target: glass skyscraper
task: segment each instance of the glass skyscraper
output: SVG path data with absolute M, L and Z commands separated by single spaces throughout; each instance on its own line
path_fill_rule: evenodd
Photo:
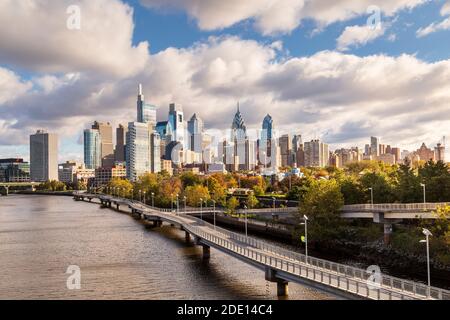
M 156 126 L 157 121 L 155 120 L 157 119 L 156 114 L 156 106 L 150 104 L 146 104 L 144 94 L 143 96 L 142 86 L 143 85 L 139 84 L 138 92 L 137 109 L 137 122 L 144 123 L 150 123 L 153 127 Z
M 101 138 L 99 130 L 93 129 L 86 129 L 84 132 L 84 162 L 87 169 L 96 169 L 102 166 Z

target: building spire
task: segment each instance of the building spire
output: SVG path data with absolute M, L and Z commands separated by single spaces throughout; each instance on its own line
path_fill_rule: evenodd
M 238 100 L 237 105 L 237 111 L 239 114 L 240 110 L 240 103 Z
M 138 89 L 138 94 L 140 95 L 144 94 L 141 92 L 143 91 L 142 88 L 142 84 L 139 84 Z

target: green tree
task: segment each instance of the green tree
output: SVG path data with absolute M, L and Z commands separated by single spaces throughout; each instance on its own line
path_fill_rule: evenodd
M 234 214 L 236 211 L 236 209 L 239 205 L 239 201 L 234 197 L 230 197 L 232 198 L 228 199 L 227 204 L 228 213 L 230 214 Z
M 249 209 L 251 209 L 257 207 L 259 203 L 258 199 L 256 197 L 253 193 L 250 193 L 247 198 L 247 205 Z
M 369 188 L 373 188 L 374 202 L 377 203 L 390 203 L 395 202 L 394 186 L 387 177 L 386 173 L 382 172 L 367 172 L 361 176 L 360 180 L 363 190 L 369 190 Z
M 131 197 L 133 188 L 133 185 L 129 180 L 125 179 L 117 178 L 113 178 L 107 185 L 108 189 L 111 190 L 115 190 L 114 192 L 122 197 L 126 197 L 127 198 Z
M 400 202 L 405 203 L 412 203 L 421 202 L 422 196 L 422 189 L 420 185 L 420 178 L 415 174 L 413 169 L 406 165 L 400 165 L 398 172 L 398 183 L 395 188 L 396 197 Z
M 339 218 L 339 211 L 345 202 L 339 186 L 336 180 L 325 180 L 321 179 L 319 180 L 313 180 L 300 205 L 300 212 L 301 216 L 306 215 L 312 218 L 320 218 L 332 220 L 332 219 Z
M 218 205 L 225 205 L 227 192 L 226 187 L 219 182 L 214 176 L 212 176 L 208 178 L 208 186 L 209 192 L 211 196 L 211 200 L 215 200 Z
M 449 169 L 447 165 L 441 161 L 436 162 L 436 163 L 430 160 L 424 166 L 420 167 L 418 171 L 420 180 L 426 185 L 426 197 L 428 202 L 445 202 L 450 201 L 450 176 Z

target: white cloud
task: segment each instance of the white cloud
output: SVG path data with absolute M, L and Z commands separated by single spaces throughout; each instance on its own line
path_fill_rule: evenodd
M 423 28 L 419 28 L 416 32 L 416 36 L 419 38 L 427 36 L 432 33 L 439 32 L 437 31 L 449 30 L 450 28 L 450 17 L 448 17 L 442 21 L 438 23 L 434 22 L 427 26 Z M 440 12 L 442 16 L 449 15 L 450 15 L 450 1 L 446 1 L 446 2 L 442 7 Z
M 172 8 L 184 10 L 197 21 L 199 28 L 203 30 L 209 30 L 222 29 L 250 19 L 254 21 L 256 29 L 265 35 L 277 33 L 287 33 L 298 27 L 303 19 L 311 18 L 322 27 L 338 21 L 345 21 L 366 14 L 368 7 L 374 4 L 372 0 L 338 0 L 334 1 L 324 0 L 229 0 L 225 1 L 221 0 L 141 0 L 141 3 L 151 8 Z M 428 0 L 379 0 L 376 4 L 382 12 L 389 16 L 403 9 L 414 8 Z
M 0 5 L 0 60 L 4 64 L 45 73 L 66 73 L 86 71 L 121 76 L 131 75 L 139 71 L 145 66 L 148 55 L 148 43 L 144 42 L 136 46 L 132 46 L 132 39 L 134 26 L 132 18 L 133 14 L 132 8 L 118 0 L 61 0 L 57 1 L 49 0 L 32 1 L 28 0 L 1 0 Z M 65 12 L 70 5 L 78 5 L 81 11 L 81 30 L 68 30 L 66 22 L 70 15 Z
M 160 119 L 167 118 L 167 107 L 170 102 L 180 102 L 184 107 L 187 118 L 195 112 L 205 119 L 206 127 L 224 129 L 230 126 L 237 100 L 241 100 L 241 110 L 249 127 L 260 128 L 264 114 L 271 113 L 279 129 L 301 131 L 307 140 L 318 132 L 330 132 L 326 139 L 332 143 L 364 143 L 369 135 L 382 135 L 384 139 L 400 145 L 418 144 L 423 139 L 438 138 L 447 132 L 450 125 L 450 113 L 448 106 L 450 95 L 450 61 L 427 63 L 409 55 L 394 57 L 379 55 L 361 57 L 330 51 L 321 52 L 307 57 L 277 60 L 276 51 L 271 44 L 263 45 L 255 41 L 240 39 L 236 37 L 213 38 L 188 48 L 180 49 L 170 48 L 150 56 L 147 65 L 140 73 L 130 77 L 112 80 L 83 73 L 72 81 L 67 81 L 65 77 L 50 80 L 49 91 L 29 91 L 17 98 L 2 105 L 2 116 L 7 123 L 0 130 L 0 139 L 5 143 L 12 143 L 37 128 L 50 128 L 64 136 L 75 136 L 81 133 L 83 128 L 96 119 L 115 123 L 132 121 L 135 117 L 136 84 L 142 81 L 147 99 L 160 107 L 159 114 Z M 17 137 L 7 135 L 8 141 L 2 140 L 5 132 L 14 132 Z
M 1 105 L 9 101 L 13 100 L 17 97 L 22 95 L 29 90 L 33 85 L 29 82 L 21 81 L 20 77 L 12 71 L 4 68 L 0 68 L 0 112 L 1 110 Z
M 337 49 L 340 51 L 345 51 L 349 50 L 353 46 L 361 46 L 373 41 L 381 36 L 385 33 L 385 28 L 380 25 L 376 27 L 365 25 L 363 26 L 347 26 L 337 40 Z

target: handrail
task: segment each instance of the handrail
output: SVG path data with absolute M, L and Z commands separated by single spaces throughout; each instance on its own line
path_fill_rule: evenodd
M 364 204 L 344 205 L 340 211 L 358 211 L 362 210 L 369 211 L 373 210 L 380 211 L 387 210 L 385 211 L 396 210 L 413 210 L 432 211 L 436 210 L 440 206 L 450 205 L 447 201 L 443 203 L 410 203 L 406 204 L 402 203 L 378 204 Z
M 150 210 L 162 214 L 164 218 L 182 225 L 184 229 L 197 236 L 251 259 L 274 268 L 294 275 L 311 279 L 337 288 L 373 299 L 382 297 L 390 299 L 425 299 L 429 294 L 432 299 L 450 299 L 450 291 L 434 287 L 429 288 L 425 284 L 381 274 L 381 287 L 374 291 L 368 287 L 367 280 L 370 275 L 366 270 L 309 256 L 307 262 L 304 254 L 294 252 L 269 244 L 264 241 L 255 239 L 218 227 L 198 218 L 175 212 L 169 209 L 161 209 L 148 206 L 138 202 L 126 199 L 119 199 L 138 210 Z M 110 196 L 94 195 L 100 199 L 113 200 L 118 200 Z M 198 226 L 207 228 L 211 232 L 206 232 Z M 376 298 L 369 295 L 376 291 Z

